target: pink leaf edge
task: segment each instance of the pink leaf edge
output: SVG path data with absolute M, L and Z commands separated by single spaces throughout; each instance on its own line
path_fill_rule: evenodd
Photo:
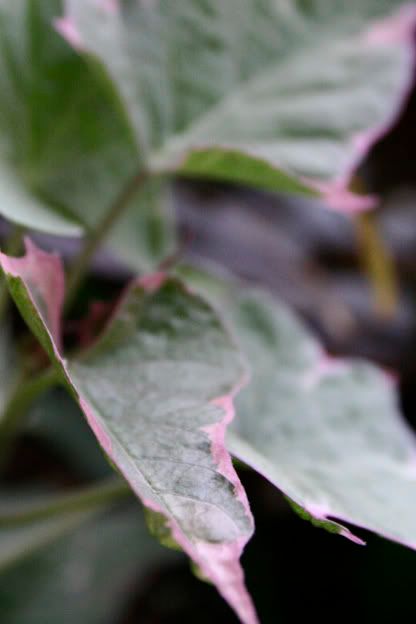
M 0 263 L 5 273 L 21 279 L 25 285 L 29 296 L 40 316 L 54 346 L 55 355 L 68 381 L 77 394 L 77 399 L 89 425 L 101 446 L 113 462 L 117 465 L 117 457 L 113 450 L 111 439 L 97 418 L 91 405 L 80 395 L 72 381 L 66 362 L 60 352 L 60 322 L 64 297 L 64 273 L 62 263 L 58 256 L 43 251 L 28 239 L 25 239 L 26 255 L 20 258 L 12 258 L 0 253 Z M 200 568 L 209 580 L 213 582 L 219 592 L 234 610 L 243 624 L 258 624 L 258 620 L 252 600 L 245 586 L 243 571 L 239 560 L 249 537 L 242 537 L 230 543 L 216 544 L 192 541 L 184 534 L 176 520 L 167 518 L 174 539 Z M 224 417 L 219 423 L 202 429 L 210 436 L 213 459 L 219 472 L 229 480 L 234 487 L 236 496 L 243 505 L 249 519 L 254 524 L 249 505 L 244 489 L 232 464 L 231 457 L 225 447 L 225 431 L 234 416 L 233 398 L 245 382 L 244 378 L 230 394 L 214 399 L 212 403 L 223 410 Z M 162 286 L 167 274 L 160 272 L 139 279 L 135 282 L 149 292 L 153 292 Z M 165 510 L 153 501 L 145 499 L 127 473 L 122 473 L 145 506 L 166 516 Z M 46 313 L 42 313 L 38 296 L 43 297 Z M 121 301 L 127 294 L 131 285 L 122 296 Z
M 416 24 L 416 3 L 411 3 L 400 8 L 396 13 L 389 17 L 375 22 L 363 37 L 364 43 L 369 46 L 376 46 L 395 45 L 404 46 L 406 57 L 406 67 L 405 76 L 394 109 L 383 123 L 359 133 L 352 137 L 352 155 L 346 169 L 338 178 L 327 183 L 320 183 L 303 177 L 304 182 L 321 193 L 328 207 L 338 212 L 349 214 L 354 214 L 375 208 L 379 201 L 376 195 L 360 195 L 353 192 L 350 188 L 355 172 L 364 161 L 373 147 L 393 129 L 403 112 L 410 95 L 414 82 L 414 72 L 416 68 L 416 46 L 415 42 Z
M 414 2 L 403 6 L 391 16 L 375 22 L 363 35 L 363 44 L 370 46 L 398 45 L 404 47 L 406 58 L 406 67 L 405 76 L 393 110 L 382 124 L 368 129 L 353 136 L 351 140 L 351 156 L 347 165 L 338 177 L 328 182 L 320 182 L 301 175 L 299 181 L 307 187 L 321 195 L 327 207 L 341 213 L 351 215 L 375 208 L 379 201 L 376 195 L 362 195 L 354 192 L 350 187 L 355 173 L 375 145 L 392 130 L 402 114 L 414 83 L 414 72 L 416 65 L 416 46 L 414 41 L 416 29 L 416 6 Z M 64 8 L 64 16 L 53 21 L 56 29 L 76 50 L 87 49 L 70 13 L 68 0 L 65 1 Z M 108 14 L 117 14 L 119 7 L 119 0 L 96 0 L 98 6 Z M 290 175 L 288 169 L 266 159 L 260 159 L 271 166 L 280 168 L 285 174 Z M 185 154 L 176 162 L 176 166 L 187 161 L 189 154 Z M 153 2 L 147 0 L 145 4 L 152 8 Z M 214 147 L 228 149 L 222 143 Z M 250 155 L 250 150 L 243 151 L 246 155 Z M 199 146 L 199 150 L 203 150 L 203 146 Z
M 416 542 L 404 540 L 387 531 L 377 531 L 374 527 L 364 523 L 360 523 L 346 514 L 341 514 L 337 511 L 332 510 L 327 503 L 308 500 L 300 500 L 293 497 L 293 501 L 308 512 L 314 519 L 323 522 L 343 522 L 353 525 L 358 528 L 377 534 L 389 540 L 400 544 L 416 551 Z M 349 358 L 341 358 L 330 355 L 319 346 L 317 353 L 317 360 L 315 366 L 308 371 L 300 381 L 302 389 L 311 390 L 325 378 L 341 375 L 348 370 L 350 363 Z M 235 448 L 232 454 L 239 460 L 246 463 L 269 482 L 285 494 L 285 489 L 277 478 L 271 478 L 264 466 L 252 459 L 248 463 L 246 456 Z M 416 475 L 416 440 L 413 432 L 399 412 L 398 417 L 402 426 L 415 442 L 413 453 L 409 458 L 405 471 L 406 476 L 414 479 Z M 366 542 L 345 526 L 339 525 L 339 535 L 360 546 L 365 546 Z M 396 390 L 398 382 L 396 374 L 387 369 L 378 369 L 386 385 L 392 390 Z
M 84 41 L 74 20 L 70 15 L 68 0 L 64 0 L 64 16 L 53 19 L 53 25 L 55 29 L 67 42 L 71 46 L 78 51 L 82 51 L 86 49 Z M 96 0 L 96 5 L 106 13 L 110 15 L 117 15 L 120 9 L 119 0 Z
M 72 18 L 66 15 L 63 17 L 57 18 L 53 20 L 53 25 L 55 29 L 67 42 L 73 48 L 78 51 L 82 51 L 84 46 L 82 37 Z
M 242 537 L 230 543 L 212 544 L 205 542 L 194 542 L 188 539 L 179 526 L 173 519 L 168 519 L 168 525 L 173 538 L 199 567 L 204 575 L 213 582 L 222 596 L 234 610 L 243 624 L 258 624 L 259 622 L 252 600 L 245 586 L 244 574 L 239 560 L 250 537 Z M 212 399 L 211 403 L 222 410 L 224 415 L 222 420 L 214 424 L 201 428 L 208 435 L 211 443 L 211 451 L 214 463 L 217 467 L 219 473 L 227 479 L 233 486 L 236 497 L 242 504 L 247 516 L 254 528 L 254 522 L 248 500 L 242 484 L 233 466 L 231 456 L 226 448 L 225 441 L 226 429 L 235 417 L 234 399 L 237 394 L 248 382 L 249 377 L 247 372 L 229 394 Z M 149 293 L 157 291 L 168 277 L 164 271 L 159 272 L 141 277 L 128 286 L 120 299 L 119 306 L 130 290 L 136 283 Z M 153 501 L 142 499 L 143 504 L 155 512 L 166 516 L 166 512 Z M 187 292 L 192 293 L 192 289 L 186 287 Z M 117 314 L 117 307 L 114 314 Z M 128 476 L 124 475 L 128 481 Z
M 215 584 L 220 594 L 232 607 L 243 624 L 260 624 L 251 598 L 245 586 L 244 575 L 240 562 L 240 558 L 249 538 L 242 537 L 229 543 L 217 544 L 212 544 L 205 542 L 193 542 L 189 540 L 174 520 L 169 520 L 168 524 L 173 538 L 191 558 L 197 563 L 203 574 Z M 235 417 L 234 397 L 246 383 L 247 376 L 228 394 L 214 399 L 210 402 L 224 412 L 224 418 L 219 422 L 202 429 L 210 436 L 212 456 L 219 472 L 232 483 L 236 497 L 242 504 L 248 517 L 253 522 L 249 503 L 244 489 L 233 466 L 231 457 L 225 446 L 225 436 L 227 427 Z M 165 515 L 163 509 L 159 507 L 152 501 L 146 501 L 145 505 L 154 511 Z
M 15 277 L 20 277 L 29 287 L 30 296 L 40 315 L 56 347 L 57 355 L 61 348 L 61 316 L 65 293 L 65 280 L 62 262 L 58 254 L 45 252 L 36 246 L 27 236 L 24 240 L 26 254 L 20 258 L 12 258 L 0 252 L 0 263 L 5 273 Z M 32 296 L 34 291 L 37 296 Z

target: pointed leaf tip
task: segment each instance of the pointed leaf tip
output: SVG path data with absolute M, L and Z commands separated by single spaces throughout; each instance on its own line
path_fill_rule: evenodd
M 65 279 L 62 261 L 58 255 L 53 253 L 48 253 L 39 248 L 30 238 L 25 237 L 25 256 L 18 258 L 12 258 L 0 252 L 0 264 L 8 280 L 15 278 L 21 278 L 27 286 L 27 294 L 38 311 L 54 342 L 58 353 L 61 348 L 61 317 L 65 291 Z
M 413 548 L 416 542 L 414 506 L 410 504 L 416 493 L 416 440 L 400 414 L 393 380 L 382 371 L 366 361 L 323 358 L 321 347 L 287 308 L 259 291 L 243 292 L 228 288 L 231 319 L 253 371 L 252 383 L 238 395 L 236 405 L 239 416 L 231 425 L 226 445 L 237 458 L 255 469 L 288 496 L 302 517 L 358 544 L 364 542 L 338 521 L 361 527 Z
M 165 517 L 173 538 L 216 586 L 244 624 L 256 624 L 257 620 L 239 560 L 244 547 L 253 532 L 253 522 L 246 496 L 224 444 L 225 431 L 233 416 L 233 398 L 245 374 L 240 354 L 215 312 L 202 298 L 187 291 L 180 282 L 160 274 L 132 285 L 123 298 L 109 326 L 97 343 L 77 360 L 67 361 L 62 358 L 54 337 L 59 335 L 59 313 L 62 306 L 63 288 L 62 265 L 57 257 L 43 252 L 28 241 L 26 257 L 20 259 L 0 258 L 9 280 L 10 290 L 25 319 L 41 342 L 46 345 L 52 362 L 60 368 L 68 386 L 77 400 L 100 444 L 146 506 Z

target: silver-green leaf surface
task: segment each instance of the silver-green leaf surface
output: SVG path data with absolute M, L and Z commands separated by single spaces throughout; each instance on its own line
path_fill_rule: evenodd
M 331 519 L 340 519 L 372 531 L 416 549 L 416 440 L 401 416 L 393 380 L 374 366 L 363 361 L 337 361 L 325 356 L 317 342 L 286 307 L 258 291 L 236 296 L 232 314 L 238 336 L 252 368 L 252 380 L 236 400 L 237 417 L 228 437 L 228 448 L 240 459 L 261 473 L 307 512 L 314 519 L 325 522 Z M 333 522 L 333 530 L 360 542 L 350 531 Z
M 415 5 L 401 0 L 312 0 L 306 3 L 295 0 L 184 0 L 111 0 L 67 0 L 65 17 L 57 22 L 57 27 L 76 49 L 101 62 L 118 90 L 139 147 L 150 169 L 156 172 L 171 172 L 237 181 L 285 191 L 322 191 L 333 206 L 339 209 L 351 210 L 370 205 L 372 200 L 352 195 L 350 187 L 357 165 L 372 145 L 397 115 L 413 77 L 413 33 L 416 22 Z
M 214 301 L 228 319 L 251 368 L 250 380 L 235 399 L 236 417 L 227 433 L 227 447 L 233 455 L 260 473 L 284 493 L 301 516 L 315 524 L 359 543 L 364 543 L 348 529 L 338 523 L 336 519 L 359 526 L 416 549 L 416 507 L 414 500 L 416 489 L 416 439 L 400 412 L 395 380 L 382 370 L 366 361 L 330 358 L 300 320 L 285 304 L 262 291 L 243 287 L 238 283 L 187 267 L 182 273 L 193 287 Z
M 244 378 L 245 372 L 240 353 L 213 309 L 201 298 L 188 292 L 178 280 L 167 280 L 161 275 L 133 284 L 122 300 L 112 322 L 96 345 L 77 361 L 67 361 L 61 357 L 59 345 L 59 321 L 62 301 L 63 275 L 59 259 L 36 248 L 28 241 L 26 257 L 14 259 L 1 254 L 0 261 L 12 294 L 23 316 L 42 344 L 84 412 L 91 427 L 102 447 L 146 506 L 164 517 L 173 538 L 201 569 L 235 610 L 244 624 L 255 624 L 257 618 L 245 586 L 239 559 L 243 549 L 253 530 L 253 523 L 246 496 L 224 444 L 225 432 L 233 417 L 233 399 Z

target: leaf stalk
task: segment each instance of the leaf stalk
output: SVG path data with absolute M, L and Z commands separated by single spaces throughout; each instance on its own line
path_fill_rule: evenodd
M 57 496 L 49 497 L 48 500 L 32 504 L 29 508 L 0 513 L 0 528 L 25 524 L 69 513 L 91 510 L 95 508 L 109 505 L 131 494 L 131 490 L 127 483 L 117 478 L 112 477 L 96 485 L 90 486 L 77 490 L 79 491 Z
M 146 170 L 142 169 L 130 178 L 101 220 L 90 234 L 86 236 L 80 252 L 73 263 L 69 271 L 66 291 L 65 310 L 68 311 L 72 305 L 92 260 L 97 250 L 126 210 L 136 193 L 143 187 L 149 176 Z
M 22 418 L 36 398 L 45 392 L 50 388 L 60 383 L 60 374 L 54 368 L 50 368 L 31 379 L 18 383 L 0 419 L 0 450 L 11 441 L 19 427 Z
M 397 310 L 399 298 L 399 282 L 394 260 L 379 230 L 376 216 L 372 211 L 358 214 L 355 220 L 359 249 L 362 264 L 371 284 L 373 292 L 374 307 L 380 318 L 388 320 L 394 316 Z

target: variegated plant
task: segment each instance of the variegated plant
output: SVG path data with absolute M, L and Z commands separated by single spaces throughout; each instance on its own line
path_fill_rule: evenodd
M 34 398 L 54 385 L 63 385 L 82 411 L 99 444 L 120 477 L 64 496 L 43 495 L 19 504 L 5 491 L 0 501 L 0 567 L 17 566 L 28 549 L 42 555 L 63 534 L 72 548 L 82 548 L 95 523 L 105 522 L 103 530 L 113 540 L 118 528 L 135 545 L 119 565 L 128 574 L 140 552 L 129 513 L 101 521 L 99 511 L 132 489 L 147 510 L 149 523 L 162 541 L 181 548 L 216 587 L 244 624 L 258 622 L 239 560 L 254 526 L 247 497 L 232 462 L 232 455 L 266 477 L 291 499 L 302 515 L 357 542 L 362 541 L 336 520 L 362 526 L 415 549 L 416 442 L 400 417 L 393 380 L 369 363 L 332 361 L 289 309 L 264 293 L 188 269 L 182 278 L 160 269 L 160 263 L 175 247 L 169 203 L 169 178 L 183 176 L 229 181 L 286 192 L 320 195 L 329 207 L 349 214 L 374 207 L 377 198 L 365 194 L 358 173 L 367 153 L 397 119 L 412 84 L 416 4 L 393 0 L 69 0 L 0 0 L 0 214 L 21 232 L 33 230 L 83 239 L 80 253 L 68 270 L 67 289 L 61 259 L 39 249 L 27 238 L 25 257 L 13 258 L 5 249 L 0 258 L 6 288 L 49 359 L 49 367 L 23 378 L 4 310 L 0 340 L 0 450 L 4 456 Z M 73 304 L 96 249 L 104 242 L 139 275 L 122 296 L 99 340 L 69 356 L 63 352 L 61 329 L 64 305 Z M 73 621 L 102 624 L 114 606 L 108 594 L 108 609 L 74 614 Z M 108 544 L 98 544 L 91 561 L 94 568 L 108 557 Z M 67 565 L 77 554 L 68 550 L 51 566 Z M 156 546 L 145 546 L 146 556 L 161 556 Z M 21 610 L 19 623 L 31 624 L 31 615 Z M 94 577 L 94 592 L 105 586 L 103 579 Z M 141 529 L 136 537 L 147 544 Z

